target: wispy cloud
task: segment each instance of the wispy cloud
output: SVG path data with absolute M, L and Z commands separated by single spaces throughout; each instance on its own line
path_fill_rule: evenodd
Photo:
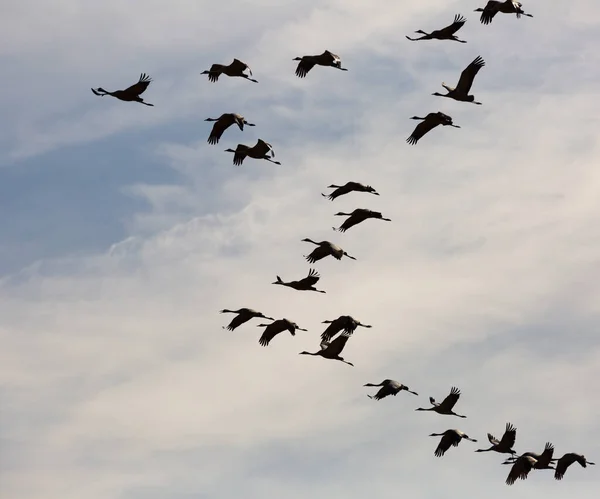
M 572 450 L 600 460 L 598 404 L 593 397 L 600 372 L 598 248 L 600 243 L 598 204 L 597 31 L 590 20 L 600 16 L 598 4 L 583 0 L 553 6 L 534 0 L 526 2 L 533 19 L 501 16 L 485 28 L 472 11 L 483 2 L 419 2 L 407 7 L 396 2 L 194 2 L 181 0 L 165 9 L 161 2 L 105 2 L 81 9 L 59 2 L 20 2 L 6 9 L 0 56 L 12 67 L 0 104 L 9 145 L 3 150 L 2 193 L 28 192 L 27 203 L 5 202 L 0 224 L 14 269 L 0 280 L 1 467 L 3 492 L 14 499 L 248 497 L 364 496 L 432 498 L 450 493 L 504 497 L 508 470 L 497 456 L 474 454 L 488 433 L 499 434 L 508 420 L 518 426 L 517 451 L 540 451 L 547 440 L 555 443 L 558 455 Z M 514 497 L 595 497 L 597 470 L 572 468 L 562 484 L 541 470 L 513 487 Z M 295 280 L 308 272 L 306 237 L 338 243 L 359 260 L 318 261 L 324 295 L 272 286 L 276 275 Z M 357 367 L 297 354 L 318 349 L 323 320 L 349 313 L 374 327 L 354 333 L 343 355 Z M 260 321 L 254 320 L 232 332 L 220 328 L 232 318 L 217 311 L 250 306 L 274 317 L 291 319 L 309 331 L 278 335 L 268 348 L 259 347 Z M 487 61 L 471 89 L 483 107 L 430 96 L 443 81 L 454 85 L 465 66 L 479 54 Z M 92 96 L 88 87 L 123 88 L 143 70 L 154 78 L 146 97 L 155 109 Z M 445 26 L 458 11 L 469 18 L 462 33 L 468 44 L 406 41 L 404 34 Z M 228 62 L 235 56 L 251 64 L 259 85 L 227 78 L 213 85 L 198 74 L 215 62 Z M 294 57 L 326 49 L 341 55 L 348 73 L 316 67 L 304 81 L 294 77 Z M 281 166 L 249 159 L 237 168 L 224 149 L 259 138 L 272 143 Z M 407 118 L 439 110 L 450 114 L 462 129 L 436 128 L 413 147 L 404 143 L 416 123 Z M 258 126 L 241 132 L 232 126 L 215 147 L 205 143 L 212 125 L 203 119 L 238 111 Z M 454 384 L 463 391 L 458 405 L 466 420 L 413 411 L 431 396 L 441 400 Z M 359 207 L 381 210 L 393 222 L 367 221 L 342 234 L 331 230 L 343 220 L 333 214 Z M 395 377 L 419 393 L 373 402 L 362 384 Z M 432 455 L 438 440 L 427 435 L 457 426 L 480 442 L 463 442 L 440 460 Z M 373 184 L 382 196 L 353 193 L 331 202 L 319 195 L 331 184 L 352 180 Z M 92 231 L 90 193 L 98 195 L 97 212 L 114 211 L 102 237 Z M 66 181 L 49 184 L 59 195 L 31 204 L 54 170 Z M 48 213 L 72 213 L 68 224 L 40 223 Z M 87 248 L 68 234 L 90 234 Z M 37 186 L 26 190 L 18 174 Z M 16 221 L 30 232 L 12 230 Z

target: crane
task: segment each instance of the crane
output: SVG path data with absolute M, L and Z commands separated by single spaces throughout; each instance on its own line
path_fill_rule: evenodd
M 534 17 L 530 14 L 525 13 L 522 9 L 522 3 L 515 0 L 507 0 L 503 1 L 495 0 L 489 0 L 484 8 L 475 9 L 475 12 L 482 12 L 480 19 L 482 24 L 486 25 L 490 24 L 497 13 L 516 14 L 516 18 L 520 18 L 521 16 Z
M 308 238 L 303 238 L 301 242 L 308 242 L 319 246 L 313 250 L 308 256 L 304 255 L 304 256 L 309 263 L 314 263 L 328 256 L 333 256 L 336 260 L 341 260 L 343 256 L 355 260 L 357 259 L 350 255 L 340 247 L 328 241 L 323 241 L 317 242 Z
M 474 95 L 468 95 L 475 77 L 481 68 L 485 66 L 485 62 L 481 56 L 477 56 L 462 72 L 457 85 L 455 88 L 450 87 L 443 82 L 442 85 L 448 92 L 447 94 L 441 94 L 435 91 L 432 95 L 436 96 L 447 97 L 462 102 L 469 102 L 477 105 L 481 105 L 481 102 L 474 101 Z
M 229 65 L 217 64 L 212 64 L 210 69 L 202 72 L 201 74 L 207 74 L 210 82 L 216 82 L 221 74 L 231 77 L 240 77 L 253 82 L 258 83 L 258 81 L 249 77 L 244 71 L 248 70 L 249 75 L 252 76 L 252 72 L 249 66 L 245 63 L 235 58 Z
M 406 36 L 407 39 L 411 41 L 428 40 L 436 39 L 441 40 L 451 40 L 463 43 L 467 42 L 459 39 L 455 34 L 458 30 L 462 28 L 466 21 L 466 18 L 459 14 L 455 14 L 453 23 L 441 29 L 432 31 L 430 34 L 422 30 L 415 31 L 415 33 L 424 35 L 418 38 L 413 38 Z
M 347 315 L 343 315 L 333 320 L 326 320 L 321 322 L 325 324 L 330 324 L 321 335 L 321 341 L 330 341 L 335 335 L 341 331 L 349 335 L 352 335 L 358 326 L 366 328 L 371 328 L 371 325 L 363 324 L 351 316 Z
M 432 397 L 429 398 L 432 407 L 428 408 L 418 408 L 414 410 L 419 411 L 433 411 L 443 415 L 453 415 L 462 418 L 466 418 L 466 416 L 457 414 L 452 410 L 455 405 L 459 399 L 461 393 L 459 389 L 455 387 L 452 387 L 449 395 L 440 403 L 436 403 L 435 399 Z
M 372 186 L 363 184 L 358 182 L 350 181 L 343 185 L 339 185 L 333 184 L 328 186 L 328 188 L 332 188 L 336 190 L 327 195 L 323 193 L 320 194 L 332 201 L 338 197 L 347 194 L 351 192 L 364 192 L 379 196 L 379 194 Z
M 493 445 L 487 449 L 479 449 L 474 452 L 481 452 L 494 451 L 500 453 L 508 453 L 513 455 L 517 453 L 511 448 L 514 446 L 516 439 L 516 429 L 510 422 L 506 424 L 505 431 L 501 439 L 499 440 L 489 433 L 487 434 L 489 442 Z
M 457 429 L 449 429 L 442 433 L 433 433 L 428 436 L 442 436 L 438 445 L 433 454 L 437 457 L 442 457 L 445 453 L 452 446 L 458 446 L 458 445 L 462 439 L 469 440 L 473 442 L 477 442 L 477 440 L 471 438 L 463 432 Z
M 144 73 L 140 75 L 139 81 L 124 90 L 118 90 L 111 92 L 107 91 L 100 87 L 91 89 L 94 94 L 98 96 L 103 96 L 107 95 L 112 96 L 120 100 L 128 102 L 137 102 L 149 106 L 155 106 L 144 101 L 140 96 L 148 87 L 152 80 L 149 76 Z
M 557 462 L 554 476 L 556 480 L 562 480 L 567 470 L 570 465 L 576 462 L 584 468 L 588 465 L 595 465 L 595 463 L 587 460 L 584 455 L 575 453 L 565 453 Z
M 347 71 L 346 68 L 341 67 L 341 60 L 339 56 L 327 50 L 325 50 L 322 54 L 316 55 L 306 55 L 301 57 L 297 57 L 292 60 L 296 61 L 300 61 L 296 69 L 295 74 L 300 78 L 304 78 L 312 68 L 316 65 L 336 68 L 343 71 Z
M 388 218 L 384 218 L 381 212 L 376 212 L 368 209 L 358 208 L 349 213 L 339 212 L 334 215 L 337 216 L 348 216 L 349 218 L 344 221 L 342 225 L 338 228 L 333 227 L 333 230 L 336 230 L 340 232 L 344 232 L 356 225 L 368 219 L 377 219 L 385 221 L 392 221 Z
M 378 391 L 374 396 L 368 395 L 369 398 L 376 400 L 381 400 L 381 399 L 391 395 L 396 396 L 400 391 L 404 390 L 414 395 L 418 395 L 416 392 L 412 391 L 405 385 L 395 380 L 390 379 L 386 379 L 378 384 L 368 383 L 362 386 L 367 387 L 381 387 Z
M 349 334 L 345 333 L 335 338 L 332 342 L 322 341 L 320 344 L 321 350 L 313 353 L 306 351 L 301 352 L 298 354 L 305 355 L 320 356 L 326 359 L 341 361 L 351 366 L 355 365 L 347 361 L 339 355 L 343 350 L 350 336 Z
M 213 126 L 210 134 L 207 140 L 208 144 L 217 144 L 225 130 L 235 123 L 242 132 L 245 125 L 254 127 L 256 125 L 248 122 L 244 117 L 239 114 L 233 113 L 224 113 L 218 118 L 208 118 L 204 120 L 210 122 L 216 122 Z
M 454 124 L 451 117 L 441 112 L 432 112 L 423 117 L 414 116 L 409 119 L 419 120 L 423 121 L 417 125 L 410 136 L 406 140 L 406 142 L 412 145 L 416 144 L 422 137 L 438 125 L 449 126 L 457 128 L 462 128 L 459 126 Z
M 245 157 L 250 157 L 256 159 L 263 159 L 276 164 L 281 165 L 281 163 L 272 159 L 275 155 L 271 144 L 270 144 L 259 138 L 254 146 L 250 147 L 244 144 L 238 144 L 235 150 L 229 148 L 224 151 L 234 153 L 233 164 L 239 166 L 243 163 Z M 269 158 L 269 152 L 271 156 Z
M 223 326 L 223 329 L 227 329 L 231 331 L 235 330 L 236 328 L 254 318 L 263 318 L 269 320 L 274 320 L 273 318 L 266 316 L 262 313 L 250 308 L 241 308 L 237 310 L 232 310 L 226 309 L 220 310 L 220 313 L 233 313 L 238 315 L 232 320 L 228 326 Z
M 282 285 L 300 291 L 315 291 L 321 293 L 325 293 L 325 291 L 316 289 L 314 286 L 319 280 L 320 276 L 315 269 L 310 269 L 308 276 L 300 280 L 296 281 L 285 282 L 279 277 L 281 276 L 276 276 L 277 280 L 271 284 Z
M 285 330 L 289 331 L 292 336 L 296 336 L 295 335 L 296 330 L 301 331 L 308 331 L 305 329 L 301 328 L 295 323 L 285 318 L 276 320 L 269 324 L 261 324 L 256 327 L 265 327 L 265 329 L 259 340 L 259 344 L 266 347 L 274 337 Z

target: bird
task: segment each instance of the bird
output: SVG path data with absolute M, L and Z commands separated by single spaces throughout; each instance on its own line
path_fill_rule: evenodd
M 230 323 L 228 326 L 221 326 L 225 329 L 232 331 L 241 325 L 245 323 L 253 318 L 262 318 L 270 320 L 274 320 L 273 318 L 266 316 L 260 312 L 249 308 L 241 308 L 237 310 L 232 310 L 226 309 L 220 310 L 220 313 L 231 313 L 238 314 Z
M 295 331 L 308 331 L 305 329 L 301 328 L 295 323 L 285 318 L 279 319 L 269 324 L 261 324 L 256 327 L 265 327 L 265 329 L 259 340 L 259 344 L 266 347 L 275 336 L 283 331 L 288 330 L 292 336 L 295 336 Z
M 466 44 L 466 41 L 458 39 L 455 34 L 458 30 L 462 28 L 466 21 L 466 18 L 459 14 L 455 14 L 453 23 L 441 29 L 432 31 L 431 33 L 427 33 L 422 30 L 415 31 L 415 33 L 421 34 L 424 36 L 417 38 L 413 38 L 406 36 L 407 39 L 411 41 L 428 40 L 436 39 L 441 40 L 451 40 Z
M 138 102 L 147 106 L 153 107 L 153 104 L 145 102 L 140 96 L 148 87 L 152 80 L 147 74 L 143 73 L 140 76 L 139 81 L 124 90 L 119 90 L 111 92 L 107 91 L 100 87 L 96 89 L 92 88 L 92 92 L 96 95 L 101 96 L 109 95 L 123 101 L 132 102 L 130 101 Z
M 315 269 L 310 269 L 308 276 L 300 280 L 296 281 L 285 282 L 278 276 L 276 276 L 277 280 L 271 284 L 276 284 L 289 287 L 299 291 L 315 291 L 321 293 L 326 293 L 325 291 L 316 289 L 314 286 L 319 280 L 320 276 Z
M 437 457 L 442 457 L 445 453 L 452 446 L 458 446 L 458 445 L 462 439 L 469 440 L 473 442 L 477 442 L 477 440 L 471 438 L 463 432 L 457 429 L 449 429 L 442 433 L 433 433 L 428 436 L 442 436 L 438 445 L 433 454 Z
M 466 416 L 457 414 L 452 410 L 454 406 L 458 400 L 461 394 L 459 389 L 455 387 L 452 387 L 449 395 L 440 403 L 436 403 L 435 399 L 432 397 L 429 398 L 432 407 L 426 409 L 422 408 L 417 408 L 416 411 L 433 411 L 443 415 L 453 415 L 462 418 L 466 418 Z
M 304 78 L 312 68 L 316 65 L 336 68 L 343 71 L 347 71 L 346 68 L 341 67 L 341 60 L 339 56 L 327 50 L 325 50 L 322 54 L 316 55 L 306 55 L 301 57 L 297 57 L 292 60 L 296 61 L 300 61 L 296 69 L 295 74 L 300 78 Z
M 366 328 L 371 328 L 372 326 L 367 324 L 363 324 L 351 316 L 344 315 L 332 320 L 326 320 L 321 322 L 324 324 L 330 324 L 321 335 L 321 341 L 330 341 L 335 335 L 341 331 L 348 335 L 352 335 L 358 326 Z
M 397 381 L 390 379 L 386 379 L 378 384 L 368 383 L 362 386 L 369 387 L 381 387 L 378 391 L 374 396 L 368 395 L 367 396 L 372 399 L 376 400 L 380 400 L 390 395 L 396 396 L 400 391 L 404 390 L 415 395 L 419 395 L 415 392 L 410 390 L 407 386 L 402 384 Z
M 554 469 L 553 463 L 557 461 L 557 459 L 552 457 L 555 449 L 552 443 L 546 441 L 545 447 L 542 453 L 540 454 L 533 452 L 526 452 L 518 456 L 512 455 L 504 462 L 501 464 L 514 464 L 516 460 L 520 457 L 524 457 L 528 456 L 533 458 L 537 461 L 533 464 L 535 469 Z
M 313 353 L 305 351 L 298 353 L 304 355 L 320 356 L 326 359 L 341 361 L 351 366 L 355 365 L 347 361 L 339 355 L 344 348 L 350 336 L 350 335 L 345 333 L 335 338 L 332 342 L 322 341 L 320 344 L 321 350 L 317 352 Z
M 316 242 L 309 238 L 303 238 L 301 242 L 308 242 L 319 246 L 313 250 L 308 256 L 304 255 L 307 261 L 312 264 L 330 255 L 339 261 L 344 256 L 353 260 L 357 260 L 340 247 L 328 241 L 324 241 Z
M 271 144 L 268 143 L 261 139 L 258 139 L 257 143 L 252 147 L 242 144 L 238 144 L 235 150 L 229 148 L 224 151 L 234 153 L 233 164 L 239 166 L 241 165 L 246 157 L 257 159 L 263 159 L 276 164 L 281 165 L 281 163 L 272 159 L 275 155 Z M 268 156 L 270 152 L 271 157 Z
M 595 463 L 587 460 L 584 455 L 573 453 L 565 453 L 557 462 L 554 476 L 556 480 L 562 480 L 567 470 L 570 465 L 576 462 L 580 464 L 584 469 L 589 465 L 595 465 Z
M 423 121 L 417 125 L 410 136 L 407 138 L 406 142 L 412 145 L 416 144 L 424 135 L 439 125 L 455 127 L 456 128 L 462 128 L 459 126 L 454 124 L 451 117 L 441 112 L 436 112 L 434 113 L 430 113 L 423 117 L 412 116 L 410 119 Z
M 485 25 L 490 24 L 497 13 L 515 14 L 518 19 L 521 15 L 529 17 L 534 17 L 530 14 L 525 13 L 522 9 L 522 3 L 515 0 L 507 0 L 503 1 L 493 0 L 489 0 L 484 8 L 475 9 L 475 12 L 482 12 L 480 19 L 481 23 Z
M 235 123 L 241 131 L 243 131 L 245 125 L 254 127 L 255 124 L 250 123 L 241 115 L 234 113 L 224 113 L 218 118 L 208 118 L 204 121 L 215 122 L 207 141 L 210 144 L 217 144 L 225 130 Z
M 446 94 L 442 94 L 435 92 L 431 95 L 446 97 L 462 102 L 469 102 L 477 105 L 481 105 L 481 102 L 474 101 L 474 96 L 468 94 L 473 83 L 475 77 L 481 68 L 485 66 L 485 62 L 481 56 L 477 56 L 462 72 L 457 85 L 455 88 L 450 87 L 444 83 L 441 85 L 449 92 Z
M 505 482 L 508 485 L 513 485 L 518 478 L 525 480 L 528 476 L 529 472 L 533 469 L 537 461 L 534 457 L 530 456 L 519 456 L 515 461 L 513 465 Z
M 489 449 L 479 449 L 474 452 L 482 452 L 493 451 L 501 453 L 517 454 L 512 448 L 514 446 L 516 438 L 516 428 L 510 423 L 506 423 L 506 428 L 501 440 L 496 439 L 492 434 L 488 433 L 488 439 L 492 445 Z
M 356 225 L 368 219 L 378 219 L 386 221 L 391 221 L 391 219 L 383 217 L 381 212 L 377 212 L 367 209 L 359 208 L 350 213 L 339 212 L 334 215 L 337 216 L 348 216 L 349 218 L 345 220 L 339 228 L 333 227 L 333 230 L 336 230 L 340 232 L 344 232 Z
M 322 196 L 326 197 L 332 201 L 338 197 L 353 191 L 358 192 L 366 192 L 375 195 L 379 196 L 379 194 L 374 188 L 369 185 L 362 184 L 357 182 L 350 181 L 342 186 L 333 184 L 328 186 L 328 188 L 334 188 L 335 190 L 329 194 L 320 193 Z
M 235 58 L 234 58 L 232 63 L 228 65 L 218 64 L 212 64 L 210 69 L 202 72 L 201 74 L 207 74 L 209 81 L 216 82 L 221 74 L 231 77 L 241 77 L 253 82 L 258 83 L 258 81 L 249 77 L 243 72 L 247 69 L 250 76 L 252 76 L 252 72 L 249 66 L 245 63 Z

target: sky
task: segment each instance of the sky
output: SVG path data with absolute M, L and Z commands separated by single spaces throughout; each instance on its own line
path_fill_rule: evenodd
M 500 437 L 508 421 L 518 427 L 515 450 L 540 452 L 549 440 L 559 455 L 574 451 L 600 462 L 600 402 L 596 396 L 600 369 L 600 142 L 599 3 L 591 0 L 565 2 L 523 1 L 532 18 L 498 15 L 490 26 L 480 24 L 476 10 L 485 0 L 448 1 L 270 0 L 211 2 L 203 0 L 74 2 L 67 0 L 22 0 L 0 4 L 0 232 L 0 496 L 13 499 L 362 498 L 366 497 L 430 499 L 449 495 L 552 499 L 597 497 L 600 466 L 570 468 L 561 483 L 548 471 L 537 471 L 508 489 L 502 455 L 472 452 L 488 446 L 487 432 Z M 355 331 L 342 355 L 356 367 L 297 353 L 318 350 L 322 321 L 349 314 L 374 327 Z M 358 260 L 328 258 L 315 264 L 325 295 L 271 285 L 277 274 L 287 281 L 304 277 L 311 266 L 302 258 L 314 247 L 300 240 L 307 238 L 336 242 Z M 234 317 L 218 310 L 252 307 L 272 317 L 290 319 L 309 331 L 278 335 L 266 349 L 258 344 L 260 320 L 254 319 L 232 332 L 221 328 Z M 461 71 L 479 54 L 486 61 L 471 90 L 482 106 L 432 96 L 444 82 L 455 86 Z M 135 83 L 142 72 L 154 79 L 143 96 L 153 107 L 93 96 L 89 88 L 121 89 Z M 280 165 L 248 158 L 237 168 L 225 149 L 260 138 L 272 144 Z M 340 55 L 347 72 L 316 66 L 305 79 L 296 78 L 293 58 L 328 50 Z M 448 113 L 461 128 L 437 127 L 413 147 L 404 142 L 418 123 L 408 118 L 437 111 Z M 200 72 L 235 57 L 249 64 L 259 84 L 222 76 L 214 85 Z M 418 29 L 429 31 L 449 25 L 458 12 L 468 19 L 458 35 L 469 43 L 405 40 Z M 256 127 L 227 129 L 217 146 L 206 143 L 212 124 L 203 120 L 227 112 L 241 113 Z M 367 221 L 342 234 L 331 229 L 344 219 L 333 214 L 357 208 L 379 210 L 393 222 Z M 417 411 L 432 396 L 440 402 L 454 385 L 463 392 L 455 410 L 467 419 Z M 433 456 L 438 439 L 428 435 L 458 427 L 479 442 L 464 441 L 440 459 Z M 417 392 L 374 401 L 364 384 L 395 378 Z M 371 184 L 381 196 L 354 192 L 330 202 L 319 194 L 350 180 Z

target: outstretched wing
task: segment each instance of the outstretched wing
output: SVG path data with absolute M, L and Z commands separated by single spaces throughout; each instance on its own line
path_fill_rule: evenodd
M 460 396 L 460 391 L 457 387 L 452 387 L 449 395 L 441 402 L 440 407 L 445 410 L 451 410 L 454 406 L 458 400 Z
M 223 116 L 221 116 L 214 124 L 211 131 L 207 141 L 210 144 L 217 144 L 225 130 L 232 124 L 232 121 Z
M 458 30 L 462 28 L 466 21 L 466 18 L 459 14 L 455 14 L 454 20 L 452 24 L 438 31 L 440 35 L 450 36 L 457 32 Z
M 236 328 L 250 320 L 252 317 L 247 314 L 238 314 L 237 316 L 233 318 L 233 319 L 226 328 L 228 330 L 232 331 L 236 329 Z
M 309 286 L 313 286 L 319 281 L 320 277 L 319 273 L 314 269 L 310 269 L 307 277 L 303 278 L 300 282 Z
M 417 143 L 422 137 L 438 125 L 439 123 L 436 121 L 428 118 L 417 125 L 410 136 L 406 140 L 407 143 L 413 145 Z
M 259 154 L 261 154 L 268 155 L 269 151 L 271 153 L 271 157 L 274 158 L 275 156 L 272 146 L 272 145 L 261 139 L 257 139 L 257 144 L 252 148 Z
M 252 74 L 252 72 L 249 66 L 245 63 L 237 59 L 234 59 L 232 63 L 230 64 L 230 68 L 235 71 L 240 70 L 238 71 L 243 72 L 247 69 L 249 73 L 250 77 Z
M 483 60 L 481 56 L 477 56 L 462 72 L 458 83 L 456 89 L 457 92 L 467 95 L 472 85 L 475 77 L 481 68 L 485 65 L 485 61 Z
M 243 144 L 238 144 L 235 151 L 233 160 L 233 164 L 239 166 L 242 164 L 246 156 L 246 152 L 249 148 L 249 147 Z
M 331 340 L 336 334 L 342 330 L 344 326 L 343 321 L 341 317 L 339 317 L 331 322 L 324 332 L 322 333 L 321 338 L 324 342 Z
M 335 356 L 339 356 L 346 344 L 350 336 L 345 333 L 337 337 L 332 341 L 326 347 L 329 352 Z
M 457 446 L 459 442 L 453 433 L 445 433 L 442 437 L 434 453 L 435 457 L 442 457 L 445 453 L 452 446 Z
M 315 62 L 305 57 L 303 57 L 298 64 L 295 73 L 297 77 L 302 78 L 306 77 L 309 71 L 315 66 Z
M 137 96 L 141 95 L 148 87 L 152 80 L 146 73 L 142 73 L 138 82 L 123 91 L 131 95 Z
M 516 437 L 516 428 L 511 423 L 507 423 L 504 434 L 500 440 L 499 445 L 501 445 L 507 449 L 511 449 L 515 445 Z

